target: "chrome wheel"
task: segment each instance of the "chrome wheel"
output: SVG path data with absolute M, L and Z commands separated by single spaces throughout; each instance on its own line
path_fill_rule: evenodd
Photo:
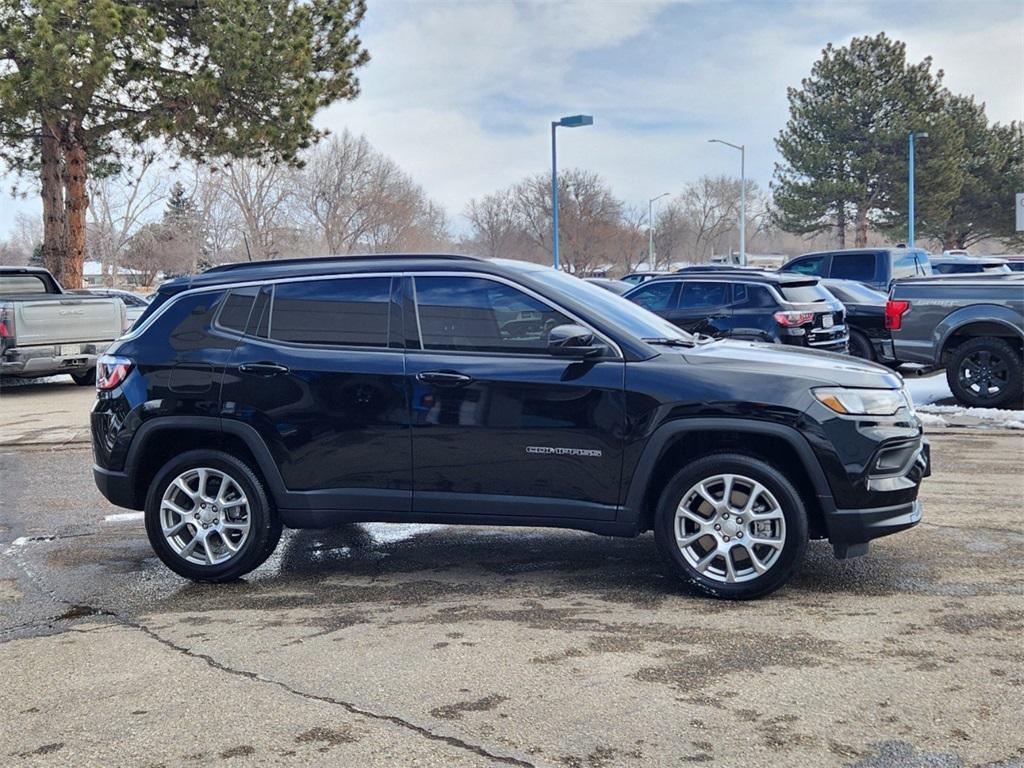
M 159 518 L 164 538 L 177 555 L 188 562 L 200 565 L 218 565 L 227 562 L 239 552 L 250 535 L 250 513 L 248 500 L 239 483 L 229 475 L 219 470 L 210 468 L 194 468 L 183 472 L 171 481 L 161 498 Z
M 780 559 L 786 540 L 785 516 L 775 496 L 762 484 L 748 477 L 736 474 L 722 474 L 709 477 L 695 484 L 683 495 L 675 513 L 674 532 L 677 545 L 687 563 L 703 576 L 717 582 L 732 583 L 751 581 L 768 571 Z

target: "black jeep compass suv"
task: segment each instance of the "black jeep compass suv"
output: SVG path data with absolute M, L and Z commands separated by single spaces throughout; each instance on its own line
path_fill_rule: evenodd
M 267 559 L 285 527 L 320 527 L 358 521 L 554 526 L 628 537 L 651 529 L 670 567 L 683 581 L 714 596 L 736 598 L 761 596 L 781 586 L 797 568 L 809 538 L 829 538 L 839 558 L 866 553 L 868 540 L 913 526 L 920 518 L 918 487 L 929 466 L 922 430 L 898 375 L 878 366 L 830 353 L 693 336 L 630 302 L 562 272 L 532 264 L 451 256 L 395 256 L 320 259 L 232 265 L 165 283 L 145 316 L 100 360 L 92 425 L 96 484 L 114 504 L 145 511 L 147 533 L 159 558 L 178 574 L 204 582 L 236 579 Z

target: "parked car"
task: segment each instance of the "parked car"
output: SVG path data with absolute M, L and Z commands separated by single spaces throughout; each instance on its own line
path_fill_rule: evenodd
M 633 285 L 624 281 L 605 278 L 585 278 L 586 281 L 611 292 L 617 295 L 621 295 L 625 293 L 633 287 Z
M 996 408 L 1018 405 L 1024 395 L 1024 379 L 1022 375 L 1024 347 L 1024 274 L 1007 274 L 956 275 L 901 281 L 894 285 L 886 311 L 886 323 L 893 336 L 895 354 L 900 361 L 919 364 L 934 369 L 944 368 L 951 393 L 964 405 Z
M 729 264 L 702 264 L 698 265 L 687 265 L 676 270 L 676 274 L 683 273 L 717 272 L 730 271 L 747 271 L 755 269 L 754 267 L 744 266 Z
M 821 281 L 822 285 L 845 306 L 845 317 L 849 332 L 849 352 L 854 356 L 891 366 L 897 365 L 891 335 L 885 324 L 885 311 L 887 303 L 887 296 L 856 281 L 826 279 Z
M 838 558 L 863 555 L 869 540 L 913 526 L 920 520 L 919 483 L 928 473 L 928 445 L 899 375 L 851 358 L 765 345 L 700 339 L 603 289 L 539 264 L 449 256 L 397 256 L 248 263 L 167 282 L 141 321 L 100 360 L 92 427 L 96 484 L 112 503 L 144 511 L 147 533 L 157 555 L 174 571 L 194 580 L 220 582 L 237 578 L 262 563 L 276 547 L 283 526 L 320 528 L 359 521 L 554 526 L 627 537 L 651 529 L 670 570 L 686 584 L 715 597 L 750 599 L 784 585 L 799 565 L 808 538 L 829 538 Z
M 848 336 L 843 305 L 820 285 L 818 278 L 761 271 L 732 269 L 728 271 L 684 273 L 649 281 L 633 289 L 623 296 L 689 332 L 705 334 L 718 338 L 728 338 L 803 346 L 837 352 L 847 352 Z
M 1001 255 L 1000 258 L 1005 260 L 1009 269 L 1014 272 L 1024 272 L 1024 254 L 1013 254 L 1009 255 Z
M 1011 271 L 1005 259 L 989 257 L 975 257 L 967 255 L 944 255 L 940 257 L 930 257 L 933 273 L 938 274 L 1006 273 Z
M 121 302 L 112 298 L 66 293 L 48 271 L 39 267 L 0 267 L 0 374 L 13 377 L 32 378 L 68 373 L 78 385 L 92 385 L 95 380 L 96 359 L 123 331 L 125 323 L 125 308 Z
M 672 273 L 665 271 L 638 271 L 627 274 L 623 277 L 621 281 L 632 285 L 636 285 L 651 279 Z
M 120 299 L 125 306 L 126 312 L 126 326 L 129 327 L 142 315 L 149 304 L 149 300 L 130 291 L 108 288 L 89 288 L 72 291 L 74 293 L 103 296 Z
M 872 248 L 840 250 L 805 254 L 793 259 L 782 266 L 779 271 L 861 282 L 886 294 L 895 280 L 908 277 L 932 275 L 929 253 L 920 249 L 895 247 L 891 248 Z

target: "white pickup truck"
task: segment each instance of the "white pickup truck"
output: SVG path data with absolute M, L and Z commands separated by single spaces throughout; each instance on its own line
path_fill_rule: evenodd
M 42 268 L 0 266 L 0 376 L 31 378 L 69 373 L 77 384 L 86 386 L 94 384 L 96 359 L 125 330 L 125 305 L 117 298 L 66 293 L 49 272 Z

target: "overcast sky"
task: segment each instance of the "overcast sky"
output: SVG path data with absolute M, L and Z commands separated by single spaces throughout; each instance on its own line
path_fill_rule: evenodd
M 375 146 L 392 157 L 447 208 L 457 229 L 465 227 L 461 214 L 468 200 L 550 167 L 550 121 L 580 111 L 595 116 L 595 126 L 559 132 L 559 166 L 582 166 L 602 174 L 629 204 L 646 206 L 647 198 L 679 189 L 702 174 L 738 173 L 738 152 L 706 141 L 716 137 L 747 145 L 748 176 L 767 187 L 777 156 L 772 141 L 787 119 L 786 87 L 800 84 L 826 43 L 846 44 L 851 37 L 883 32 L 906 42 L 912 61 L 931 55 L 950 89 L 984 100 L 991 120 L 1024 119 L 1024 4 L 1018 0 L 899 1 L 739 2 L 453 2 L 371 0 L 361 34 L 373 60 L 361 73 L 362 95 L 354 102 L 336 104 L 318 117 L 320 126 L 364 133 Z M 0 203 L 0 237 L 8 230 L 16 210 L 38 212 L 37 198 L 15 202 L 4 190 Z

